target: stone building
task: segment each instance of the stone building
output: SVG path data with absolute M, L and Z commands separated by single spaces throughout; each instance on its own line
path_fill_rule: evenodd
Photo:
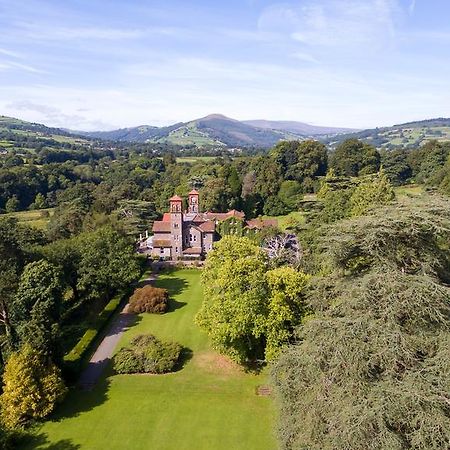
M 234 218 L 243 223 L 245 230 L 254 230 L 269 226 L 277 226 L 277 222 L 272 220 L 253 219 L 245 222 L 245 214 L 239 211 L 231 210 L 225 213 L 209 212 L 201 212 L 199 198 L 199 193 L 193 189 L 188 195 L 188 210 L 183 212 L 183 198 L 176 195 L 169 200 L 169 210 L 160 221 L 155 221 L 153 225 L 152 254 L 161 258 L 170 260 L 185 259 L 199 259 L 205 256 L 213 247 L 213 243 L 220 239 L 218 228 L 221 222 Z

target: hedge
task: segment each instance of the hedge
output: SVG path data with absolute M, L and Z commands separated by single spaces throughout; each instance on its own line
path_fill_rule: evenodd
M 80 372 L 83 360 L 87 353 L 91 348 L 97 336 L 103 329 L 113 314 L 118 308 L 125 296 L 129 295 L 128 289 L 125 293 L 123 292 L 111 299 L 96 319 L 94 324 L 87 330 L 78 342 L 69 353 L 64 356 L 64 363 L 65 373 L 71 378 L 76 377 Z

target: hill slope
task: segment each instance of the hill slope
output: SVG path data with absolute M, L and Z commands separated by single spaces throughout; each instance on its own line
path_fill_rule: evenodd
M 158 128 L 144 125 L 142 126 L 104 132 L 80 132 L 80 134 L 91 137 L 112 140 L 121 140 L 131 142 L 152 142 L 167 143 L 179 145 L 209 146 L 248 147 L 271 147 L 281 140 L 288 139 L 302 138 L 302 134 L 256 127 L 218 114 L 213 114 L 208 116 L 188 122 L 175 124 L 171 126 Z
M 242 122 L 255 127 L 266 129 L 276 130 L 308 136 L 313 136 L 334 135 L 342 133 L 347 133 L 360 131 L 356 129 L 331 127 L 316 126 L 301 122 L 293 121 L 279 121 L 257 120 L 249 120 Z
M 321 140 L 330 146 L 334 147 L 344 140 L 352 138 L 360 139 L 375 146 L 380 149 L 386 149 L 391 150 L 397 148 L 416 148 L 431 140 L 450 141 L 450 118 L 439 118 L 394 125 L 391 127 L 386 127 L 371 129 L 325 138 Z

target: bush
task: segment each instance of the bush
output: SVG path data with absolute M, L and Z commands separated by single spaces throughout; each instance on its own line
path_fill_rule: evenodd
M 81 368 L 81 365 L 83 358 L 91 348 L 92 345 L 99 333 L 105 326 L 113 314 L 119 306 L 125 294 L 121 294 L 114 297 L 105 307 L 99 315 L 94 324 L 86 331 L 78 342 L 68 354 L 64 356 L 64 373 L 70 377 L 76 376 Z
M 130 347 L 121 349 L 114 358 L 114 368 L 116 372 L 120 374 L 141 373 L 152 373 L 157 374 L 166 373 L 172 371 L 178 361 L 182 348 L 178 343 L 170 342 L 162 342 L 152 335 L 139 335 L 132 340 Z
M 130 299 L 129 310 L 135 313 L 142 313 L 144 312 L 161 314 L 167 312 L 169 298 L 167 290 L 148 285 L 141 288 L 136 289 Z

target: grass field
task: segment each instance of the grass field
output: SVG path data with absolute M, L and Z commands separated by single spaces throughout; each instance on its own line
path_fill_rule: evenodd
M 177 157 L 176 159 L 177 163 L 188 163 L 192 164 L 198 162 L 209 162 L 214 160 L 218 157 L 212 156 L 201 156 L 197 157 L 193 156 L 194 157 Z
M 396 194 L 399 198 L 404 197 L 416 197 L 420 196 L 424 193 L 424 189 L 422 185 L 417 185 L 411 184 L 413 185 L 408 185 L 395 187 L 395 192 Z
M 207 338 L 192 321 L 202 301 L 202 290 L 199 282 L 200 272 L 196 270 L 178 270 L 161 276 L 157 284 L 170 290 L 173 300 L 170 312 L 161 316 L 145 314 L 139 316 L 135 325 L 124 333 L 120 345 L 127 345 L 134 336 L 143 333 L 152 333 L 161 338 L 178 341 L 191 352 L 191 358 L 187 358 L 182 369 L 175 373 L 163 375 L 114 375 L 110 372 L 92 392 L 72 391 L 53 419 L 47 422 L 38 430 L 35 439 L 25 449 L 98 450 L 150 450 L 180 449 L 191 450 L 243 450 L 276 449 L 276 443 L 272 433 L 274 420 L 274 407 L 270 397 L 260 397 L 254 394 L 258 385 L 267 383 L 267 374 L 254 375 L 245 373 L 210 348 Z
M 290 225 L 297 223 L 304 224 L 306 220 L 305 213 L 300 211 L 295 211 L 286 215 L 280 216 L 263 216 L 262 219 L 274 219 L 278 220 L 278 226 L 282 231 L 286 231 Z
M 48 208 L 50 209 L 38 210 L 26 211 L 22 211 L 0 215 L 0 217 L 4 216 L 8 217 L 16 217 L 19 222 L 39 229 L 45 229 L 53 212 L 53 208 Z M 46 217 L 42 215 L 43 211 L 45 215 L 45 211 L 50 214 Z

